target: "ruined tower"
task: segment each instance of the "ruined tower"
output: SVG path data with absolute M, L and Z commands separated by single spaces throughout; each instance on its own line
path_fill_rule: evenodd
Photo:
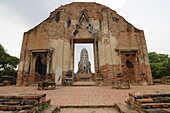
M 86 49 L 84 47 L 81 51 L 80 58 L 80 60 L 78 64 L 78 72 L 76 73 L 91 73 L 91 64 L 88 57 L 88 53 Z

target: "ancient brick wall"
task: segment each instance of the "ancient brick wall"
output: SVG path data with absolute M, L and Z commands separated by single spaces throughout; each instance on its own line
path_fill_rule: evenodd
M 107 7 L 96 3 L 87 3 L 75 2 L 70 4 L 62 6 L 57 9 L 51 13 L 49 17 L 41 23 L 29 31 L 24 33 L 23 42 L 21 52 L 20 62 L 17 82 L 20 86 L 23 82 L 24 77 L 30 79 L 27 81 L 34 81 L 35 76 L 35 62 L 36 59 L 35 54 L 43 52 L 47 54 L 50 59 L 47 63 L 47 72 L 52 74 L 54 78 L 56 83 L 60 85 L 62 84 L 63 74 L 69 70 L 73 70 L 74 66 L 74 55 L 74 44 L 77 42 L 85 43 L 89 42 L 94 44 L 95 62 L 95 72 L 101 72 L 104 77 L 104 81 L 110 83 L 115 79 L 117 75 L 125 73 L 132 73 L 132 75 L 129 74 L 127 78 L 131 80 L 131 78 L 135 77 L 135 81 L 131 81 L 140 83 L 144 77 L 150 85 L 152 83 L 152 77 L 148 60 L 146 43 L 143 31 L 136 28 L 131 24 L 126 21 L 123 17 L 119 15 L 114 11 Z M 134 57 L 131 59 L 134 65 L 132 71 L 122 67 L 126 61 L 123 57 L 127 52 L 134 52 Z M 34 76 L 34 77 L 27 77 L 29 76 Z

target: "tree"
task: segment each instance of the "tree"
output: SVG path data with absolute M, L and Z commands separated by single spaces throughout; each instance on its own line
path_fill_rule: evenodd
M 152 71 L 153 78 L 160 78 L 164 76 L 170 76 L 170 59 L 168 55 L 166 54 L 158 54 L 155 52 L 150 52 L 149 54 L 149 58 L 151 67 L 151 71 Z
M 2 75 L 6 74 L 4 75 L 10 75 L 16 73 L 16 70 L 14 69 L 16 69 L 19 62 L 19 59 L 17 57 L 11 56 L 7 53 L 6 52 L 3 46 L 0 44 L 0 71 L 1 73 L 0 74 Z

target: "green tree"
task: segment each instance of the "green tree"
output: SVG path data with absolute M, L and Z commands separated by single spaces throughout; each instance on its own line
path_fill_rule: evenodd
M 2 75 L 6 74 L 4 75 L 13 75 L 15 73 L 16 75 L 16 70 L 14 69 L 16 69 L 19 62 L 19 59 L 17 57 L 11 56 L 7 53 L 6 52 L 3 46 L 0 44 L 0 74 Z
M 160 78 L 164 76 L 170 76 L 170 59 L 168 55 L 166 54 L 158 54 L 155 52 L 151 52 L 149 53 L 149 57 L 151 68 L 152 74 L 154 78 Z

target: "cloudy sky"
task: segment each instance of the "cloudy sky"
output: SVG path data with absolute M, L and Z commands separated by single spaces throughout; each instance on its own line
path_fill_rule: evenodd
M 83 0 L 88 2 L 96 2 L 107 6 L 114 10 L 116 10 L 118 14 L 119 14 L 124 17 L 127 21 L 131 23 L 136 27 L 140 29 L 144 30 L 146 39 L 147 40 L 148 52 L 155 51 L 158 53 L 163 53 L 168 54 L 170 55 L 170 8 L 170 0 L 93 0 Z M 20 53 L 23 34 L 25 32 L 37 25 L 48 17 L 50 13 L 58 7 L 62 5 L 67 4 L 73 2 L 84 2 L 81 0 L 0 0 L 0 43 L 2 44 L 9 54 L 19 57 Z

